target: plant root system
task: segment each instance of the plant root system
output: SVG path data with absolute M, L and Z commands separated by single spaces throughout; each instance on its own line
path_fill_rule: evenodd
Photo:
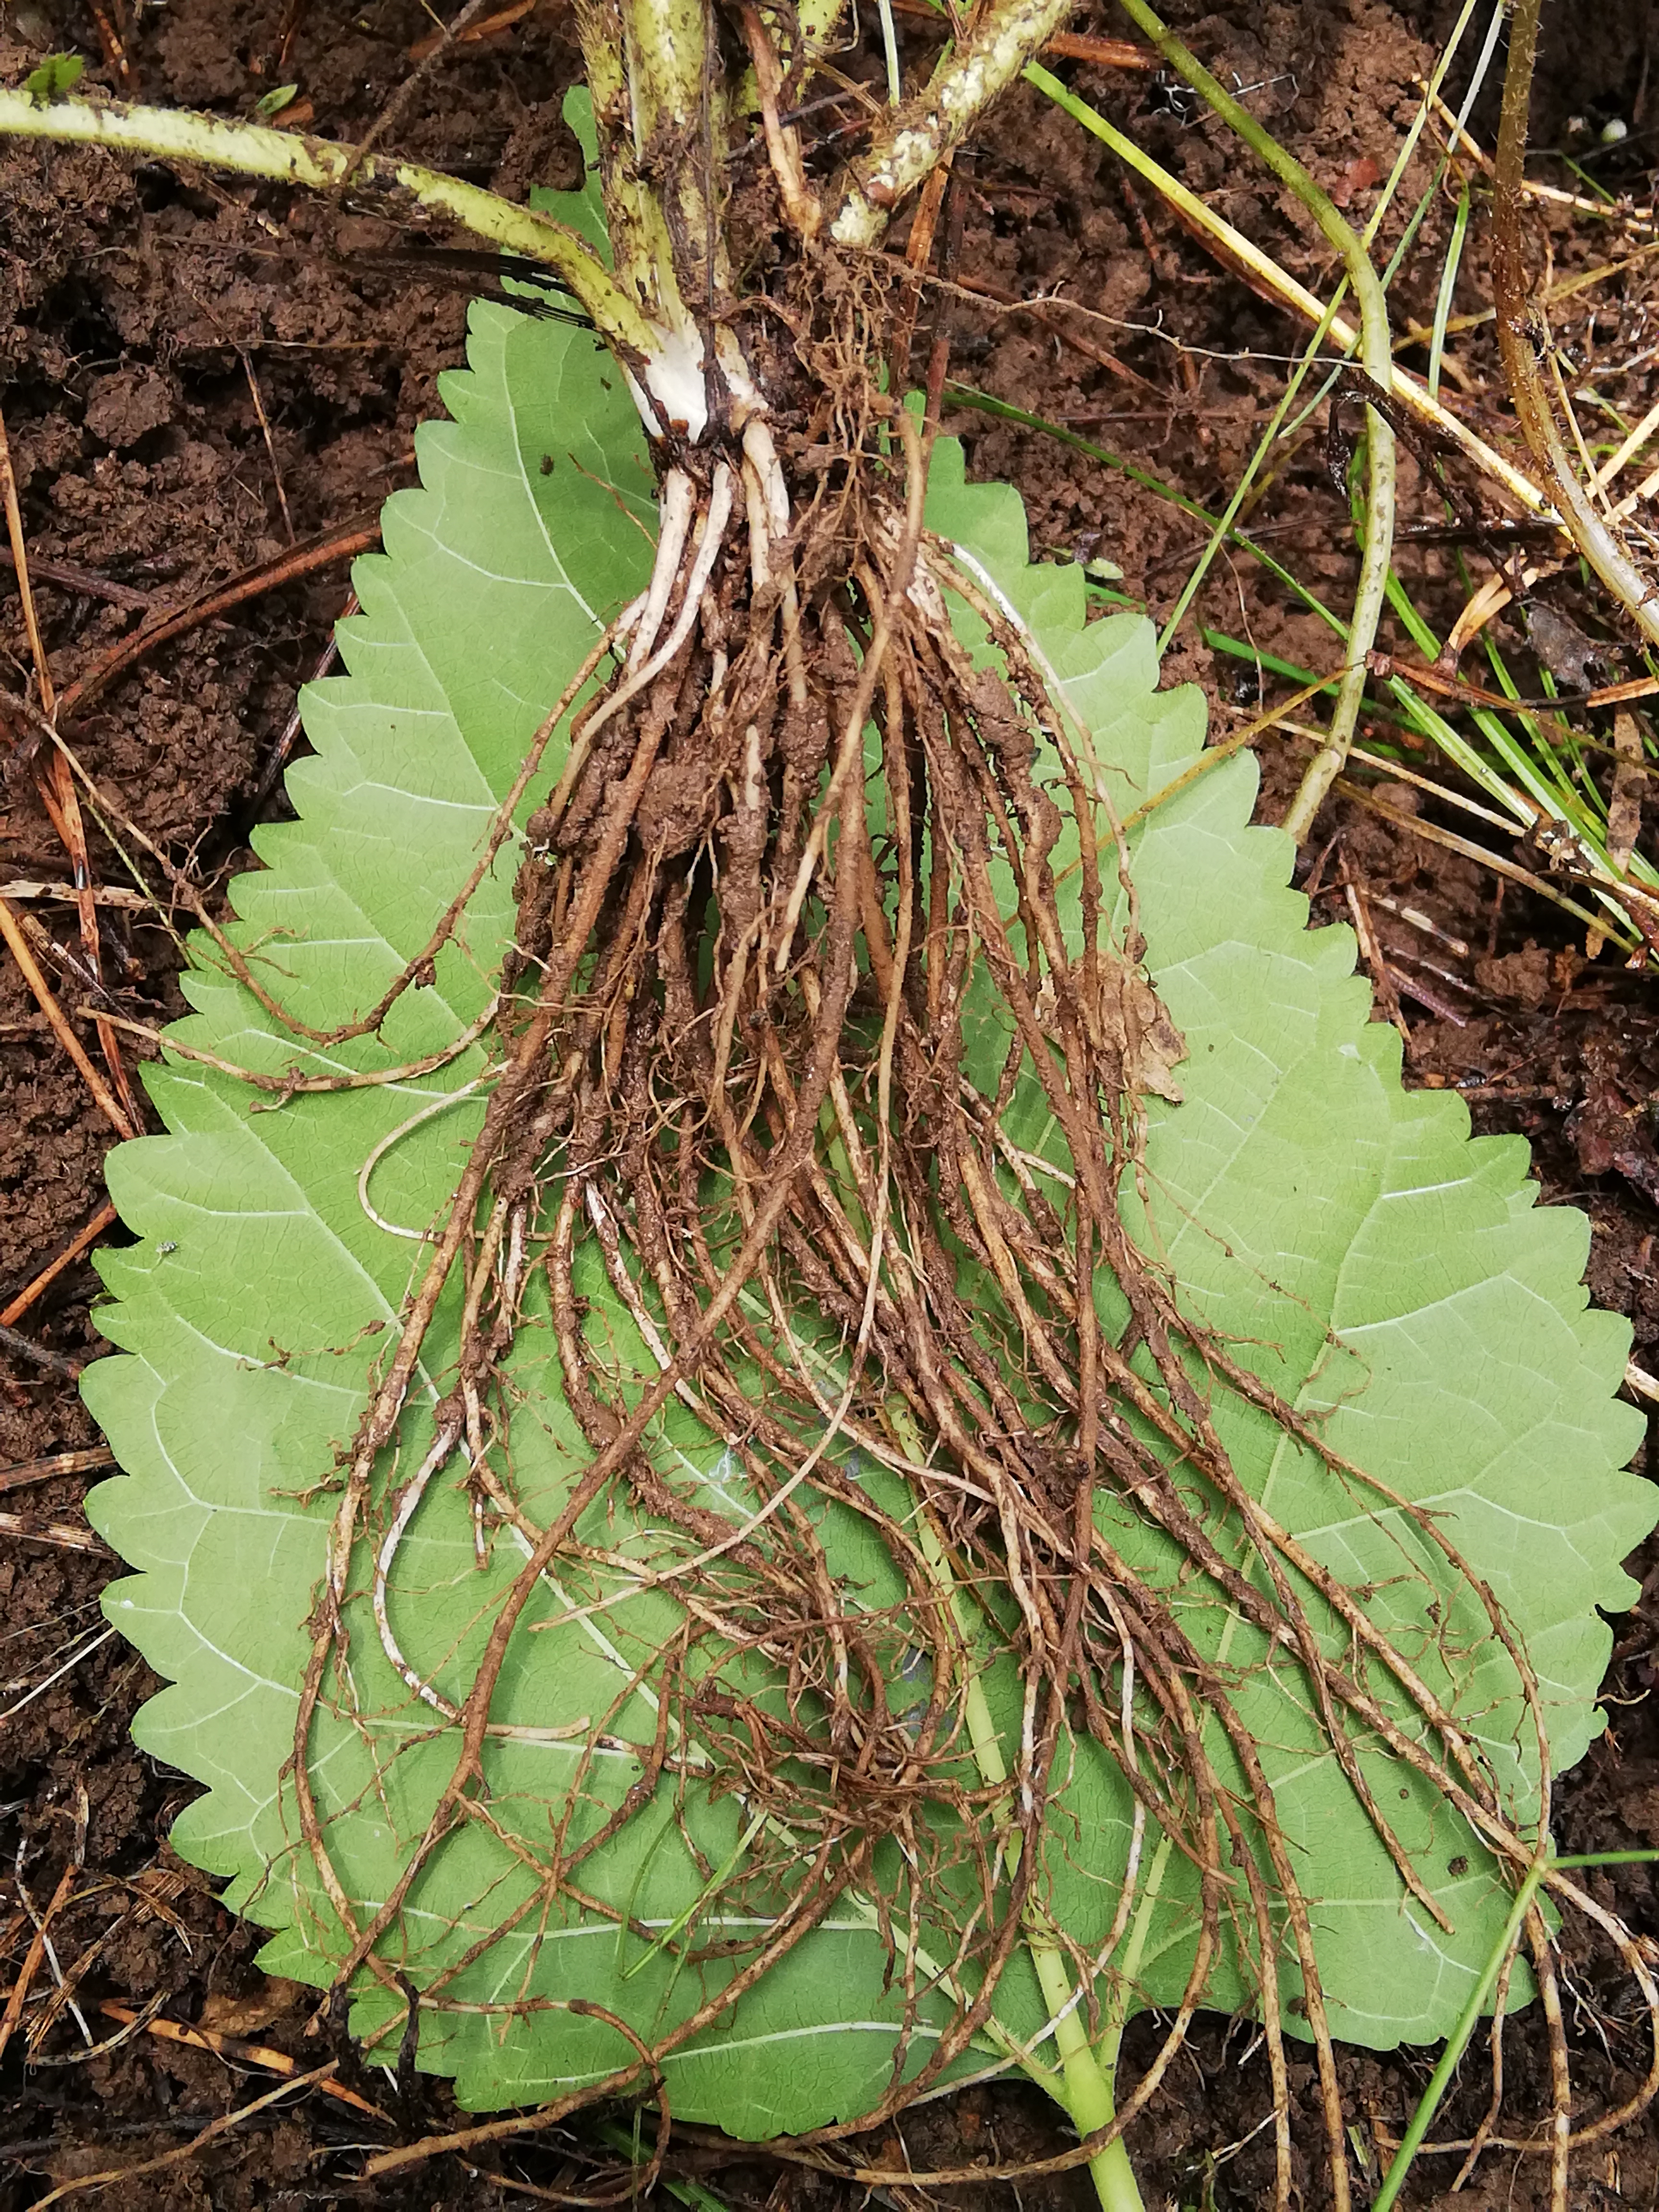
M 1424 1777 L 1504 1869 L 1598 1921 L 1659 2019 L 1659 1994 L 1638 1942 L 1564 1871 L 1547 1869 L 1548 1744 L 1527 1656 L 1435 1522 L 1345 1463 L 1180 1305 L 1168 1275 L 1129 1233 L 1149 1093 L 1175 1097 L 1182 1046 L 1142 968 L 1133 883 L 1087 741 L 1018 619 L 922 522 L 928 429 L 799 345 L 818 404 L 780 448 L 758 413 L 720 450 L 681 458 L 665 477 L 657 568 L 538 736 L 488 845 L 492 860 L 572 696 L 607 653 L 617 672 L 576 715 L 556 788 L 528 818 L 480 1133 L 426 1251 L 342 1477 L 292 1757 L 302 1841 L 350 1945 L 339 1982 L 365 1972 L 427 2010 L 496 1931 L 416 1994 L 394 1966 L 398 1916 L 431 1858 L 490 1809 L 488 1762 L 502 1667 L 543 1578 L 566 1595 L 637 1564 L 594 1539 L 612 1502 L 678 1536 L 684 1558 L 644 1578 L 672 1589 L 687 1625 L 650 1669 L 659 1729 L 638 1780 L 596 1836 L 555 1834 L 532 1869 L 539 1910 L 562 1898 L 631 1925 L 582 1887 L 582 1860 L 687 1777 L 737 1796 L 748 1818 L 744 1868 L 711 1870 L 706 1903 L 773 1883 L 776 1905 L 709 2000 L 655 2045 L 605 2013 L 634 2055 L 607 2079 L 544 2108 L 536 2125 L 603 2095 L 663 2090 L 660 2062 L 714 2023 L 841 1899 L 873 1899 L 908 2004 L 946 1992 L 953 2018 L 860 2128 L 929 2090 L 974 2046 L 1058 2087 L 1044 2053 L 1012 2043 L 994 2014 L 999 1978 L 1022 1948 L 1037 1965 L 1056 2046 L 1116 2043 L 1127 1997 L 1113 1962 L 1170 1849 L 1197 1871 L 1186 1995 L 1134 2092 L 1037 2172 L 1098 2159 L 1156 2092 L 1226 1947 L 1254 1979 L 1276 2089 L 1277 2205 L 1293 2196 L 1285 2017 L 1298 2015 L 1315 2047 L 1333 2202 L 1351 2201 L 1344 2122 L 1306 1899 L 1231 1672 L 1198 1647 L 1171 1595 L 1114 1548 L 1101 1499 L 1128 1500 L 1293 1672 L 1352 1793 L 1422 1912 L 1445 1924 L 1366 1777 L 1379 1751 Z M 1467 1580 L 1526 1693 L 1544 1817 L 1520 1833 L 1480 1747 L 1365 1608 L 1249 1494 L 1210 1416 L 1212 1386 L 1264 1412 L 1366 1505 L 1395 1508 Z M 359 1908 L 336 1872 L 312 1758 L 319 1714 L 349 1710 L 353 1639 L 371 1632 L 454 1753 L 448 1784 L 377 1911 Z M 386 1599 L 398 1552 L 429 1486 L 458 1469 L 472 1496 L 479 1547 L 505 1530 L 523 1552 L 465 1697 L 446 1698 L 398 1646 Z M 1054 1763 L 1069 1734 L 1093 1738 L 1133 1796 L 1134 1846 L 1107 1943 L 1086 1955 L 1048 1915 L 1038 1876 Z M 562 1395 L 592 1453 L 556 1516 L 538 1522 L 514 1495 L 508 1359 L 533 1289 L 546 1299 Z M 648 1438 L 672 1400 L 726 1450 L 750 1510 L 726 1516 L 663 1472 Z M 821 1537 L 825 1500 L 861 1516 L 904 1575 L 902 1601 L 877 1614 L 852 1601 Z M 398 1427 L 441 1298 L 459 1282 L 460 1343 L 418 1466 L 397 1462 Z M 1560 2203 L 1574 2135 L 1552 1940 L 1540 1905 L 1523 1926 L 1558 2063 L 1548 2154 Z M 620 1369 L 577 1287 L 593 1255 L 658 1370 L 649 1382 Z M 998 1735 L 982 1696 L 986 1630 L 1018 1674 L 1018 1722 Z M 1042 1158 L 1008 1139 L 1006 1111 L 1021 1084 L 1040 1085 L 1054 1142 Z M 522 2130 L 519 2115 L 383 2155 L 373 2172 Z M 346 1036 L 373 1030 L 456 926 L 476 873 L 422 958 Z M 986 2182 L 1003 2168 L 915 2175 L 855 2168 L 865 2181 Z M 795 2148 L 844 2172 L 832 2127 Z M 975 982 L 995 1006 L 995 1052 L 974 1028 Z M 904 1892 L 877 1881 L 876 1855 L 897 1844 Z M 898 1654 L 919 1699 L 902 1712 L 891 1696 Z M 584 1723 L 592 1756 L 612 1716 Z M 838 359 L 860 358 L 853 314 Z

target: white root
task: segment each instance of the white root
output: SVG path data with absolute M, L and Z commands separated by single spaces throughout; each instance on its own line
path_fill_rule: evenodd
M 433 1241 L 437 1232 L 433 1227 L 412 1228 L 392 1222 L 380 1213 L 369 1197 L 369 1184 L 375 1170 L 393 1148 L 416 1129 L 472 1095 L 486 1079 L 481 1074 L 456 1090 L 431 1099 L 380 1140 L 368 1155 L 359 1171 L 356 1188 L 360 1205 L 368 1219 L 387 1235 L 424 1243 Z
M 671 633 L 663 644 L 607 698 L 583 726 L 581 742 L 584 757 L 599 730 L 656 677 L 682 647 L 697 618 L 703 593 L 722 546 L 733 502 L 732 471 L 722 461 L 715 471 L 704 529 L 687 582 L 684 601 Z
M 678 569 L 695 511 L 694 486 L 686 471 L 674 467 L 664 480 L 659 505 L 659 533 L 652 576 L 625 665 L 629 676 L 636 672 L 656 642 Z
M 441 1469 L 460 1441 L 460 1425 L 453 1421 L 441 1427 L 424 1461 L 397 1498 L 392 1520 L 376 1557 L 372 1591 L 372 1605 L 380 1641 L 386 1658 L 411 1692 L 449 1724 L 460 1724 L 463 1711 L 421 1675 L 402 1650 L 389 1620 L 388 1583 L 397 1553 L 434 1475 Z M 590 1714 L 554 1728 L 494 1722 L 486 1725 L 486 1736 L 526 1744 L 560 1743 L 586 1738 L 592 1724 Z
M 372 1595 L 373 1611 L 381 1645 L 386 1656 L 407 1686 L 423 1702 L 452 1724 L 460 1721 L 461 1711 L 421 1676 L 400 1650 L 389 1622 L 387 1583 L 397 1552 L 432 1479 L 449 1457 L 459 1438 L 460 1425 L 453 1421 L 441 1428 L 428 1454 L 396 1500 L 392 1519 L 375 1559 Z
M 774 544 L 787 541 L 791 523 L 791 503 L 769 423 L 758 413 L 749 419 L 743 431 L 745 489 L 750 525 L 751 580 L 757 591 L 763 589 L 772 576 Z M 807 690 L 799 633 L 798 596 L 793 575 L 783 581 L 781 596 L 786 667 L 791 704 L 798 709 L 806 704 Z

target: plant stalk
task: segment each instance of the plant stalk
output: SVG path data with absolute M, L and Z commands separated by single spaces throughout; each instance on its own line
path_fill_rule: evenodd
M 711 311 L 726 269 L 722 232 L 715 198 L 725 141 L 714 111 L 704 0 L 621 0 L 633 153 L 641 182 L 658 209 L 662 243 L 653 273 L 665 289 L 663 319 L 672 326 L 688 319 L 686 308 L 695 302 Z
M 842 202 L 829 222 L 830 234 L 841 245 L 869 248 L 877 244 L 901 200 L 922 183 L 945 155 L 960 143 L 987 108 L 1018 76 L 1070 13 L 1074 0 L 1005 0 L 1005 4 L 988 10 L 970 33 L 942 57 L 927 88 L 915 99 L 893 111 L 875 132 L 867 153 L 853 164 L 842 183 Z
M 1160 632 L 1158 647 L 1160 659 L 1195 597 L 1254 483 L 1281 435 L 1291 408 L 1309 371 L 1320 361 L 1328 336 L 1348 292 L 1346 277 L 1337 288 L 1290 377 L 1273 418 L 1261 437 L 1226 507 Z M 1438 89 L 1451 65 L 1478 0 L 1465 0 L 1461 15 L 1438 58 L 1436 68 L 1362 237 L 1367 252 L 1373 245 L 1419 140 Z M 1440 186 L 1439 173 L 1419 200 L 1383 273 L 1382 282 L 1386 293 Z M 1340 373 L 1329 368 L 1324 381 L 1292 427 L 1297 428 L 1327 399 Z M 1435 357 L 1431 355 L 1429 381 L 1431 396 L 1438 392 Z M 1454 235 L 1455 252 L 1462 234 Z M 1455 277 L 1455 261 L 1449 264 Z
M 1395 2153 L 1372 2208 L 1372 2212 L 1390 2212 L 1490 1996 L 1504 1960 L 1512 1951 L 1550 1862 L 1541 1855 L 1518 1887 L 1503 1929 L 1468 1997 L 1466 2003 Z
M 672 251 L 659 204 L 641 176 L 620 11 L 607 0 L 574 0 L 574 21 L 598 133 L 602 191 L 617 281 L 646 315 L 678 325 L 685 318 L 674 276 Z M 665 301 L 661 289 L 665 278 L 672 292 Z
M 0 91 L 0 135 L 101 146 L 122 152 L 221 168 L 292 185 L 331 191 L 349 185 L 355 195 L 388 203 L 400 212 L 447 215 L 491 245 L 549 266 L 591 316 L 601 337 L 627 361 L 649 361 L 661 338 L 616 285 L 596 252 L 574 230 L 470 184 L 403 161 L 371 155 L 313 137 L 224 120 L 188 110 L 162 110 L 111 101 L 58 100 L 40 105 L 27 91 Z
M 1504 1927 L 1491 1950 L 1391 2161 L 1370 2212 L 1390 2212 L 1493 1990 L 1503 1964 L 1514 1948 L 1538 1891 L 1555 1870 L 1659 1862 L 1659 1850 L 1637 1850 L 1553 1857 L 1540 1852 L 1517 1889 Z
M 1549 491 L 1578 549 L 1609 592 L 1625 607 L 1650 644 L 1659 645 L 1659 587 L 1639 569 L 1586 490 L 1565 447 L 1540 365 L 1549 354 L 1549 332 L 1541 306 L 1529 296 L 1521 224 L 1530 98 L 1540 15 L 1540 0 L 1515 0 L 1494 169 L 1492 291 L 1501 357 L 1516 412 L 1529 448 L 1545 475 Z
M 1315 179 L 1216 79 L 1164 23 L 1146 0 L 1120 0 L 1120 4 L 1166 59 L 1266 163 L 1309 211 L 1344 263 L 1361 313 L 1361 356 L 1370 383 L 1385 397 L 1392 396 L 1395 382 L 1392 338 L 1383 286 L 1364 245 Z M 1347 758 L 1369 676 L 1367 662 L 1383 609 L 1391 562 L 1395 507 L 1395 440 L 1392 428 L 1378 407 L 1367 405 L 1367 500 L 1360 574 L 1350 629 L 1347 661 L 1334 709 L 1328 741 L 1310 764 L 1282 825 L 1299 845 L 1306 840 L 1316 813 Z
M 1027 66 L 1024 78 L 1114 151 L 1200 231 L 1213 238 L 1221 252 L 1247 273 L 1251 282 L 1317 325 L 1326 312 L 1325 304 L 1041 64 Z M 1530 515 L 1550 518 L 1550 503 L 1528 477 L 1454 414 L 1429 396 L 1422 381 L 1406 370 L 1395 370 L 1395 399 L 1434 435 L 1462 452 L 1481 473 L 1499 486 Z M 1360 332 L 1342 315 L 1331 320 L 1330 337 L 1346 353 L 1360 345 Z
M 1115 2116 L 1114 2069 L 1103 2066 L 1091 2045 L 1063 1949 L 1040 1906 L 1027 1907 L 1026 1948 L 1035 1970 L 1060 2061 L 1066 2108 L 1080 2135 L 1085 2137 L 1109 2125 Z M 1000 1739 L 978 1671 L 967 1660 L 963 1713 L 981 1780 L 991 1789 L 1006 1789 L 1010 1779 Z M 1103 2212 L 1145 2212 L 1145 2206 L 1121 2133 L 1091 2159 L 1089 2167 Z M 974 1619 L 931 1518 L 924 1507 L 917 1515 L 917 1543 L 936 1588 L 947 1598 L 966 1650 L 971 1653 Z M 1021 1834 L 1011 1818 L 998 1814 L 1003 1853 L 1011 1873 L 1017 1869 L 1023 1846 Z M 895 1427 L 908 1428 L 908 1417 L 899 1416 Z M 906 1445 L 920 1449 L 920 1438 L 908 1437 Z

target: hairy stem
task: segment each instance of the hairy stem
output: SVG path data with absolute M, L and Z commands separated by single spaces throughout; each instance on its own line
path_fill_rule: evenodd
M 842 199 L 829 226 L 830 234 L 842 245 L 868 247 L 878 242 L 901 200 L 919 186 L 1066 19 L 1074 0 L 1005 0 L 1005 5 L 988 10 L 975 29 L 943 56 L 927 89 L 896 111 L 874 134 L 869 149 L 842 179 Z
M 718 203 L 718 183 L 725 148 L 724 127 L 716 109 L 704 0 L 623 0 L 624 51 L 634 149 L 641 182 L 659 212 L 669 258 L 653 272 L 665 293 L 665 321 L 687 323 L 701 310 L 711 318 L 717 293 L 724 289 L 726 255 Z
M 313 137 L 223 120 L 188 110 L 161 110 L 115 102 L 64 100 L 42 104 L 19 89 L 0 92 L 0 135 L 104 146 L 112 150 L 216 167 L 285 184 L 328 191 L 349 185 L 355 195 L 387 203 L 399 211 L 445 214 L 495 246 L 537 261 L 551 269 L 591 316 L 601 337 L 625 360 L 649 360 L 661 338 L 617 287 L 599 256 L 574 230 L 471 185 L 406 161 L 371 155 Z

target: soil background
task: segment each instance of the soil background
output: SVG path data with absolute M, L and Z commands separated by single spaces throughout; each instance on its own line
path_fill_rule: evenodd
M 149 619 L 299 547 L 296 576 L 135 662 L 76 720 L 86 761 L 143 829 L 216 896 L 240 867 L 293 733 L 295 690 L 321 666 L 350 584 L 345 558 L 307 559 L 314 535 L 363 523 L 411 472 L 412 435 L 462 352 L 466 291 L 449 273 L 377 258 L 410 242 L 381 222 L 281 192 L 29 146 L 0 152 L 0 387 L 47 645 L 60 691 Z M 0 2099 L 0 2212 L 21 2212 L 67 2179 L 156 2158 L 270 2087 L 270 2072 L 134 2030 L 112 2006 L 289 2051 L 304 2069 L 334 2055 L 380 2121 L 313 2093 L 258 2114 L 187 2161 L 118 2185 L 120 2212 L 333 2204 L 435 2211 L 606 2198 L 616 2169 L 586 2128 L 504 2147 L 488 2173 L 445 2160 L 381 2188 L 356 2180 L 365 2148 L 442 2128 L 451 2110 L 442 2084 L 362 2070 L 309 1998 L 252 1965 L 258 1942 L 167 1849 L 167 1830 L 194 1787 L 133 1748 L 131 1715 L 161 1686 L 97 1612 L 113 1561 L 51 1537 L 79 1531 L 86 1472 L 11 1491 L 15 1530 L 0 1535 L 0 1985 L 11 1986 L 64 1867 L 81 1867 L 53 1926 L 54 1974 L 40 1974 L 6 2056 Z M 963 158 L 959 288 L 923 307 L 951 327 L 954 379 L 1115 453 L 1212 508 L 1226 501 L 1304 336 L 1195 246 L 1097 143 L 1021 88 Z M 1478 1127 L 1531 1139 L 1543 1199 L 1589 1211 L 1594 1298 L 1632 1319 L 1637 1362 L 1657 1370 L 1659 983 L 1584 945 L 1558 909 L 1348 799 L 1336 801 L 1308 847 L 1315 921 L 1349 920 L 1355 886 L 1375 921 L 1375 964 L 1407 1031 L 1407 1080 L 1462 1089 Z M 47 51 L 76 50 L 111 90 L 234 113 L 291 82 L 290 118 L 345 140 L 362 135 L 404 80 L 434 17 L 416 0 L 166 0 L 126 21 L 124 84 L 83 0 L 11 0 L 0 13 L 0 82 L 16 84 Z M 1455 9 L 1439 0 L 1171 0 L 1168 15 L 1358 221 L 1368 215 Z M 451 54 L 423 82 L 396 133 L 410 155 L 510 193 L 578 181 L 579 152 L 559 113 L 577 58 L 562 7 L 538 0 L 510 25 Z M 98 1212 L 110 1131 L 8 960 L 0 960 L 0 1306 Z M 953 404 L 974 473 L 1016 482 L 1045 556 L 1117 563 L 1116 592 L 1167 612 L 1206 530 L 1124 475 L 1048 437 Z M 1251 2208 L 1272 2193 L 1266 2058 L 1250 2027 L 1211 2020 L 1194 2034 L 1133 2142 L 1149 2205 Z M 1533 120 L 1535 143 L 1573 148 L 1610 191 L 1652 199 L 1659 23 L 1644 0 L 1553 0 Z M 1556 1840 L 1568 1852 L 1659 1845 L 1659 1565 L 1640 1555 L 1637 1607 L 1616 1624 L 1605 1735 L 1559 1789 Z M 1331 258 L 1304 216 L 1164 77 L 1063 64 L 1080 88 L 1234 222 L 1319 289 Z M 1315 669 L 1336 665 L 1330 636 L 1252 561 L 1222 558 L 1170 653 L 1168 677 L 1203 684 L 1223 734 L 1273 678 L 1203 639 L 1206 629 Z M 1356 565 L 1324 410 L 1277 470 L 1250 520 L 1281 559 L 1340 608 Z M 983 2087 L 910 2113 L 872 2149 L 916 2168 L 1052 2155 L 1066 2140 L 1034 2094 Z M 1621 1975 L 1574 1934 L 1567 2023 L 1587 2111 L 1629 2094 L 1645 2065 L 1643 2023 Z M 1567 337 L 1631 421 L 1650 404 L 1659 292 L 1645 265 L 1583 295 Z M 69 1377 L 0 1350 L 0 1470 L 100 1443 Z M 0 886 L 68 880 L 24 725 L 1 732 Z M 672 2163 L 737 2207 L 853 2209 L 866 2195 L 733 2147 L 681 2145 Z M 105 908 L 104 980 L 126 1012 L 149 1020 L 180 1012 L 174 937 L 140 908 Z M 1370 2159 L 1413 2107 L 1435 2053 L 1341 2056 L 1356 2154 Z M 1659 2205 L 1659 2134 L 1651 2118 L 1578 2161 L 1572 2207 Z M 1523 2211 L 1545 2201 L 1540 2161 L 1494 2151 L 1454 2197 L 1455 2160 L 1421 2160 L 1406 2201 Z M 100 1357 L 94 1270 L 84 1260 L 61 1273 L 21 1325 L 60 1364 Z M 877 2201 L 1051 2211 L 1093 2201 L 1073 2176 L 950 2192 L 877 2191 Z M 1438 198 L 1394 289 L 1397 324 L 1431 318 L 1452 204 Z M 1460 337 L 1452 396 L 1484 435 L 1511 433 L 1486 336 Z M 1401 557 L 1427 618 L 1443 633 L 1468 593 L 1458 549 L 1425 541 Z M 1534 2009 L 1510 2024 L 1505 2051 L 1511 2119 L 1545 2110 L 1548 2058 Z M 1589 636 L 1613 675 L 1635 666 L 1569 578 L 1538 602 Z M 1659 1895 L 1643 1867 L 1595 1878 L 1639 1933 L 1659 1939 Z M 21 690 L 27 654 L 10 569 L 0 566 L 0 690 Z M 25 902 L 59 954 L 59 995 L 78 991 L 73 910 L 60 897 Z M 1568 213 L 1540 224 L 1559 274 L 1590 264 L 1605 242 Z M 1284 739 L 1265 741 L 1263 812 L 1282 810 L 1300 767 Z M 1442 2120 L 1464 2135 L 1486 2108 L 1478 2050 Z M 1486 304 L 1486 245 L 1476 226 L 1455 305 Z M 1437 493 L 1406 455 L 1407 516 L 1444 520 Z M 1435 803 L 1401 782 L 1383 791 L 1396 812 L 1437 819 Z M 1293 2071 L 1305 2142 L 1317 2142 L 1310 2067 Z M 927 27 L 899 16 L 907 66 L 927 61 Z M 1098 0 L 1077 27 L 1121 37 L 1126 24 Z M 1529 681 L 1528 632 L 1511 621 L 1503 641 Z M 1300 2176 L 1310 2207 L 1328 2197 L 1316 2159 Z M 1400 199 L 1408 208 L 1431 173 L 1422 154 Z M 1496 93 L 1486 91 L 1472 125 L 1490 143 Z M 130 881 L 94 837 L 100 880 Z

